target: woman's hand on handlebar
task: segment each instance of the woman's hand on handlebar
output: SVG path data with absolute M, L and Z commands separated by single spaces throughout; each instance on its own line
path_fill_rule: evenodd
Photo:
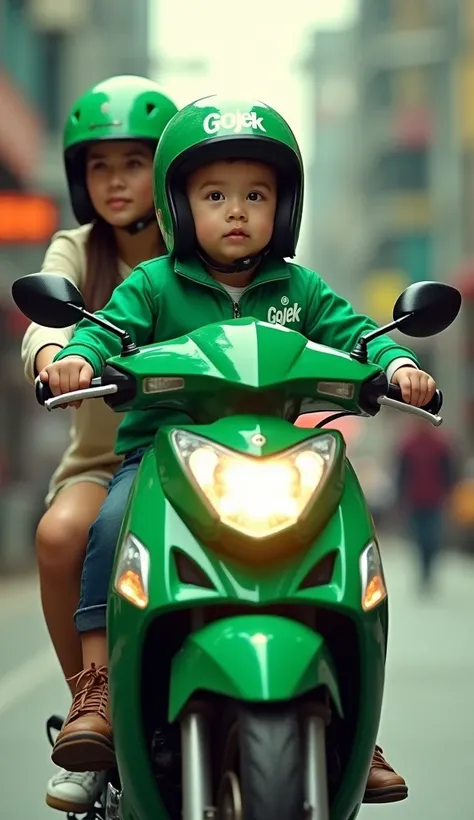
M 86 359 L 79 356 L 68 356 L 63 359 L 53 363 L 44 368 L 39 374 L 40 381 L 48 384 L 52 394 L 56 396 L 75 390 L 89 388 L 94 374 L 93 369 Z M 79 408 L 83 401 L 76 401 L 61 405 L 62 408 L 72 407 Z
M 418 407 L 423 407 L 431 400 L 436 391 L 436 384 L 433 378 L 427 373 L 421 370 L 411 366 L 402 366 L 396 370 L 391 379 L 392 383 L 399 386 L 402 393 L 403 402 Z

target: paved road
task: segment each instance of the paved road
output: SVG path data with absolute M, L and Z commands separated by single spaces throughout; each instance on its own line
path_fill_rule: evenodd
M 447 559 L 439 579 L 439 593 L 432 601 L 420 599 L 417 593 L 411 557 L 397 552 L 386 557 L 385 567 L 391 600 L 390 633 L 387 681 L 380 741 L 391 763 L 402 770 L 410 789 L 409 800 L 401 804 L 374 809 L 368 806 L 360 815 L 365 820 L 384 818 L 391 820 L 468 820 L 474 819 L 474 650 L 473 645 L 474 623 L 474 563 L 453 556 Z
M 0 816 L 3 820 L 54 820 L 55 815 L 44 803 L 45 785 L 53 770 L 49 757 L 44 721 L 54 711 L 67 710 L 68 696 L 66 686 L 59 675 L 55 657 L 51 650 L 42 617 L 37 585 L 33 578 L 16 584 L 0 582 L 0 781 L 1 807 Z
M 450 556 L 443 569 L 439 594 L 434 600 L 420 600 L 417 595 L 410 557 L 403 550 L 392 546 L 385 559 L 386 572 L 392 600 L 390 648 L 385 706 L 380 741 L 391 762 L 402 770 L 410 786 L 410 800 L 394 806 L 365 807 L 359 816 L 366 820 L 474 820 L 474 788 L 474 653 L 473 649 L 474 619 L 474 564 Z M 35 579 L 0 584 L 0 820 L 53 820 L 60 817 L 45 806 L 43 801 L 45 784 L 52 771 L 44 728 L 45 717 L 54 711 L 64 712 L 68 703 L 67 690 L 61 681 L 43 624 Z

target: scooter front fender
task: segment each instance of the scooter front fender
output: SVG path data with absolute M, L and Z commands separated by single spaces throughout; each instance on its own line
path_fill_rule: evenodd
M 257 702 L 267 702 L 293 699 L 320 686 L 326 686 L 338 713 L 342 715 L 341 701 L 334 663 L 322 636 L 296 621 L 277 616 L 254 614 L 233 617 L 217 621 L 190 635 L 172 662 L 170 687 L 169 720 L 173 722 L 196 691 L 211 691 L 233 699 Z

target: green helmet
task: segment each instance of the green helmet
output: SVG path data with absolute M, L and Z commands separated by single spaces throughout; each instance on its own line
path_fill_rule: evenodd
M 294 256 L 299 234 L 302 213 L 304 178 L 302 158 L 295 136 L 286 121 L 277 111 L 260 101 L 230 99 L 210 95 L 187 105 L 176 114 L 165 128 L 154 159 L 154 195 L 156 208 L 161 211 L 160 226 L 168 251 L 182 257 L 196 253 L 197 247 L 193 219 L 185 191 L 185 181 L 189 174 L 203 164 L 225 159 L 249 159 L 270 164 L 276 168 L 278 180 L 278 200 L 270 252 L 281 258 Z
M 162 92 L 159 86 L 147 78 L 136 76 L 117 76 L 105 80 L 86 91 L 72 106 L 64 127 L 63 142 L 65 167 L 72 209 L 80 225 L 93 220 L 96 216 L 87 190 L 85 176 L 84 149 L 88 144 L 104 140 L 138 139 L 148 141 L 155 147 L 167 123 L 177 111 L 177 107 L 167 95 Z

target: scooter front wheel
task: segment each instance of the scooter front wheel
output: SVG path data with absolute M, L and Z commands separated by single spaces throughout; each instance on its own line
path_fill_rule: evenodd
M 292 711 L 263 707 L 243 708 L 239 710 L 237 725 L 239 778 L 229 771 L 224 775 L 218 814 L 220 820 L 225 816 L 227 820 L 303 820 L 305 813 L 304 784 L 304 769 L 300 727 L 297 715 Z

